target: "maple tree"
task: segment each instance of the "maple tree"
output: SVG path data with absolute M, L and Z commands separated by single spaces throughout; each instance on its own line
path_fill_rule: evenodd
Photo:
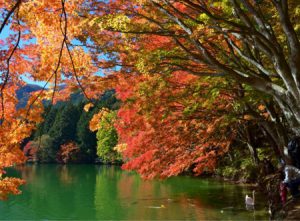
M 38 146 L 36 146 L 34 142 L 30 141 L 24 146 L 23 151 L 24 155 L 27 157 L 27 161 L 32 162 L 36 162 L 37 160 L 37 156 Z
M 206 162 L 205 156 L 215 160 L 211 146 L 222 146 L 221 150 L 225 152 L 229 139 L 224 140 L 226 134 L 225 127 L 217 133 L 222 118 L 219 114 L 231 110 L 232 106 L 218 103 L 218 99 L 224 102 L 235 98 L 240 85 L 247 91 L 255 90 L 261 96 L 253 99 L 266 102 L 265 110 L 256 112 L 260 115 L 266 113 L 271 117 L 267 119 L 277 125 L 282 123 L 282 117 L 273 117 L 272 105 L 279 109 L 294 134 L 300 133 L 300 92 L 299 85 L 300 65 L 299 20 L 300 13 L 298 0 L 267 1 L 239 0 L 198 1 L 192 0 L 179 1 L 165 0 L 116 0 L 106 1 L 84 0 L 56 0 L 46 1 L 0 0 L 0 9 L 2 16 L 0 34 L 4 33 L 5 28 L 9 28 L 10 33 L 0 41 L 1 98 L 0 107 L 1 124 L 0 135 L 0 190 L 3 199 L 22 182 L 11 178 L 4 178 L 4 168 L 24 162 L 25 158 L 19 148 L 20 141 L 29 136 L 38 123 L 42 121 L 43 100 L 48 99 L 53 104 L 59 100 L 67 99 L 71 93 L 79 88 L 89 101 L 97 97 L 107 89 L 124 87 L 128 90 L 118 90 L 119 96 L 125 103 L 119 113 L 120 125 L 117 125 L 122 141 L 128 145 L 122 153 L 130 160 L 125 167 L 138 170 L 147 177 L 174 175 L 195 164 L 194 170 L 198 173 L 204 169 L 200 161 Z M 34 80 L 45 82 L 43 90 L 33 93 L 25 108 L 17 109 L 16 91 L 25 84 L 23 76 Z M 228 89 L 234 89 L 227 93 L 223 89 L 213 90 L 216 98 L 207 104 L 204 93 L 199 92 L 192 96 L 195 85 L 209 87 L 219 86 L 222 81 L 231 83 Z M 178 158 L 186 146 L 192 145 L 196 146 Z M 212 130 L 201 130 L 200 124 L 212 125 Z M 122 123 L 128 126 L 131 136 L 126 136 Z M 172 141 L 168 149 L 162 150 L 166 140 Z M 147 84 L 161 86 L 156 90 L 147 88 Z M 172 156 L 178 160 L 172 165 L 168 165 Z M 159 150 L 170 159 L 159 158 Z M 150 169 L 145 168 L 148 159 L 152 162 Z M 209 106 L 193 106 L 192 103 L 203 103 Z M 191 120 L 178 120 L 184 116 L 190 116 Z M 176 101 L 182 105 L 174 108 Z M 58 89 L 61 84 L 67 85 L 62 89 Z M 137 90 L 148 91 L 144 95 Z M 273 137 L 278 140 L 279 135 L 275 133 Z M 212 168 L 211 164 L 204 164 L 208 168 Z M 185 87 L 178 90 L 178 84 Z M 181 133 L 175 128 L 183 128 Z M 151 144 L 148 151 L 144 149 Z M 155 168 L 161 162 L 161 167 Z M 260 102 L 254 104 L 259 107 Z M 11 186 L 7 185 L 11 179 Z
M 65 37 L 55 37 L 55 33 L 50 31 L 55 29 L 61 33 L 60 24 L 60 13 L 56 14 L 51 14 L 47 9 L 61 8 L 63 2 L 57 1 L 45 2 L 33 1 L 27 2 L 19 0 L 20 1 L 0 1 L 0 8 L 3 18 L 0 29 L 1 35 L 9 21 L 10 25 L 9 28 L 10 32 L 6 38 L 1 40 L 0 44 L 1 50 L 1 87 L 0 91 L 1 97 L 1 104 L 0 110 L 1 114 L 0 163 L 0 190 L 1 198 L 5 199 L 9 193 L 19 193 L 16 187 L 25 182 L 20 179 L 5 177 L 5 173 L 4 168 L 23 163 L 26 159 L 20 149 L 20 143 L 24 138 L 29 137 L 35 127 L 42 119 L 43 105 L 41 101 L 49 96 L 53 100 L 56 90 L 57 81 L 61 76 L 60 64 L 65 62 L 61 60 L 63 51 L 55 44 Z M 27 74 L 35 80 L 40 80 L 48 83 L 52 80 L 54 87 L 54 92 L 50 93 L 44 90 L 33 93 L 28 102 L 26 108 L 16 109 L 18 101 L 16 98 L 16 91 L 26 83 L 21 77 Z M 79 70 L 83 68 L 82 67 L 75 58 L 73 62 Z M 46 30 L 44 23 L 53 28 Z M 35 18 L 41 21 L 37 26 Z M 56 26 L 51 25 L 53 21 L 57 21 Z M 88 68 L 89 64 L 83 64 L 84 68 Z M 56 54 L 58 51 L 58 56 L 49 56 Z M 74 53 L 80 54 L 80 50 Z M 67 51 L 65 48 L 64 52 L 66 55 Z M 46 34 L 54 33 L 50 36 Z M 69 67 L 71 67 L 69 58 Z M 88 71 L 91 73 L 92 68 Z M 80 55 L 81 59 L 84 56 Z M 34 12 L 32 14 L 27 12 Z
M 60 149 L 57 155 L 57 160 L 60 162 L 65 163 L 72 162 L 76 162 L 78 159 L 78 155 L 80 151 L 79 147 L 73 142 L 68 142 L 68 143 L 61 145 Z
M 136 170 L 145 178 L 151 178 L 158 177 L 163 178 L 179 174 L 190 169 L 196 174 L 200 174 L 204 172 L 212 172 L 215 168 L 218 159 L 227 152 L 230 144 L 235 135 L 235 129 L 236 120 L 230 120 L 227 115 L 233 108 L 234 95 L 230 95 L 224 90 L 217 93 L 213 93 L 213 86 L 210 82 L 186 73 L 176 73 L 164 78 L 159 75 L 150 76 L 148 75 L 129 77 L 120 80 L 119 84 L 116 89 L 119 98 L 125 103 L 118 112 L 118 118 L 115 124 L 119 137 L 119 144 L 126 143 L 126 148 L 122 152 L 123 157 L 126 162 L 122 168 Z
M 287 142 L 287 137 L 281 125 L 287 121 L 287 128 L 294 134 L 299 134 L 299 105 L 294 105 L 299 103 L 298 75 L 299 29 L 297 22 L 299 18 L 299 5 L 296 1 L 282 2 L 270 1 L 266 2 L 250 1 L 184 1 L 131 1 L 122 0 L 118 1 L 99 2 L 94 5 L 96 13 L 86 14 L 88 22 L 84 23 L 86 32 L 96 47 L 91 49 L 92 53 L 110 55 L 98 60 L 98 65 L 108 69 L 114 66 L 121 67 L 121 74 L 127 74 L 135 71 L 148 74 L 159 73 L 163 75 L 172 71 L 181 70 L 199 76 L 207 76 L 211 77 L 220 76 L 234 80 L 248 91 L 255 90 L 258 94 L 256 103 L 264 104 L 266 112 L 270 116 L 267 122 L 261 124 L 267 131 L 274 143 L 278 143 L 277 148 L 281 155 L 283 155 L 283 148 Z M 254 108 L 254 116 L 247 115 L 252 118 L 261 117 Z M 86 42 L 86 47 L 91 46 Z

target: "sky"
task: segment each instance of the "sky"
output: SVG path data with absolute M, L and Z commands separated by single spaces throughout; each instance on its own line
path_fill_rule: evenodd
M 44 86 L 46 82 L 42 81 L 35 81 L 29 78 L 29 76 L 24 75 L 21 77 L 26 83 L 30 84 L 34 84 L 38 85 L 42 87 L 44 87 Z M 12 32 L 9 25 L 6 25 L 1 34 L 0 35 L 0 40 L 5 40 Z M 104 74 L 102 70 L 101 69 L 95 74 L 99 76 L 104 76 Z M 82 43 L 75 39 L 71 41 L 73 42 L 72 43 L 81 45 L 80 44 Z M 105 56 L 101 55 L 102 60 L 103 59 L 108 59 Z M 21 39 L 20 46 L 24 45 L 24 41 L 23 43 Z M 115 67 L 115 70 L 119 70 L 121 68 L 119 67 Z M 88 49 L 84 47 L 82 48 L 86 51 L 88 51 Z M 51 84 L 48 84 L 47 87 L 51 86 Z M 93 43 L 88 41 L 88 43 Z M 36 40 L 32 40 L 30 41 L 34 41 Z
M 0 40 L 4 40 L 12 33 L 10 29 L 10 26 L 8 25 L 7 24 L 1 33 L 0 36 Z M 33 81 L 33 80 L 28 78 L 27 76 L 23 75 L 22 78 L 26 83 L 30 84 L 34 84 L 38 85 L 42 87 L 45 85 L 45 82 L 41 81 Z M 21 40 L 20 45 L 22 45 L 22 41 Z

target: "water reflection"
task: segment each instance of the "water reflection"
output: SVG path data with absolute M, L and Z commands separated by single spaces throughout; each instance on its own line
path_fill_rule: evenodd
M 263 203 L 256 206 L 255 214 L 244 209 L 244 197 L 247 189 L 208 180 L 203 180 L 187 177 L 178 177 L 163 181 L 143 181 L 136 174 L 122 171 L 117 167 L 86 165 L 28 165 L 9 172 L 27 179 L 27 184 L 23 188 L 23 194 L 19 196 L 13 196 L 8 202 L 0 202 L 0 219 L 78 219 L 101 220 L 107 219 L 120 220 L 186 220 L 231 220 L 242 219 L 250 220 L 267 218 Z M 262 202 L 258 196 L 258 202 Z

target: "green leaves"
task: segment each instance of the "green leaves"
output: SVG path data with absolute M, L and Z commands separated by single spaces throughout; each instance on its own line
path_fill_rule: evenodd
M 114 122 L 116 118 L 116 112 L 114 111 L 110 111 L 112 112 L 105 113 L 102 117 L 99 123 L 99 127 L 96 137 L 97 135 L 97 154 L 102 161 L 107 163 L 111 163 L 120 162 L 122 159 L 121 155 L 116 151 L 114 149 L 116 146 L 118 142 L 118 137 L 117 132 L 113 125 Z

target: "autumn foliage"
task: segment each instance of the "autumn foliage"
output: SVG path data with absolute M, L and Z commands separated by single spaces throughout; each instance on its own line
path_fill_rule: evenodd
M 38 145 L 37 147 L 34 143 L 30 141 L 31 142 L 29 142 L 24 146 L 23 151 L 24 154 L 27 158 L 27 162 L 36 162 L 37 160 Z
M 48 1 L 0 0 L 1 23 L 0 56 L 0 190 L 1 198 L 6 198 L 8 193 L 18 193 L 16 187 L 23 182 L 13 178 L 5 177 L 5 168 L 25 162 L 25 157 L 20 148 L 21 141 L 28 137 L 41 121 L 44 108 L 43 102 L 47 100 L 52 105 L 58 101 L 68 99 L 71 93 L 80 90 L 89 102 L 84 109 L 88 111 L 93 105 L 93 100 L 99 97 L 106 90 L 115 88 L 118 98 L 123 102 L 115 124 L 119 137 L 119 146 L 126 163 L 123 168 L 136 170 L 146 178 L 169 177 L 191 169 L 196 174 L 213 171 L 219 157 L 225 153 L 236 134 L 236 124 L 258 118 L 261 125 L 273 125 L 276 133 L 268 132 L 281 153 L 286 140 L 278 126 L 286 123 L 294 135 L 300 132 L 300 80 L 299 5 L 298 1 L 254 1 L 250 0 L 236 1 L 189 0 L 185 1 L 153 0 L 114 0 L 106 1 L 84 0 L 54 0 Z M 44 83 L 42 90 L 32 93 L 25 108 L 16 109 L 18 103 L 17 94 L 18 89 L 26 84 L 27 79 Z M 72 143 L 67 143 L 61 146 L 60 156 L 63 163 L 73 158 L 73 154 L 77 154 L 77 147 Z M 105 112 L 99 112 L 91 122 L 91 129 L 98 130 L 98 121 Z M 24 149 L 27 156 L 34 157 L 34 149 L 29 146 Z M 276 106 L 276 108 L 259 109 L 263 103 L 264 107 Z M 242 99 L 241 105 L 234 104 Z
M 233 97 L 225 93 L 220 92 L 220 94 L 212 96 L 208 103 L 205 94 L 211 89 L 209 83 L 205 83 L 200 79 L 189 74 L 177 73 L 165 78 L 158 75 L 154 76 L 145 75 L 138 77 L 137 76 L 121 79 L 117 88 L 117 95 L 125 103 L 118 113 L 119 120 L 115 123 L 119 136 L 119 143 L 127 143 L 127 148 L 122 152 L 123 158 L 128 161 L 122 168 L 136 170 L 146 178 L 151 178 L 158 177 L 163 178 L 179 174 L 184 171 L 191 170 L 196 174 L 213 171 L 219 157 L 226 153 L 231 142 L 235 135 L 234 127 L 231 123 L 231 129 L 227 128 L 229 123 L 223 113 L 231 110 Z
M 77 145 L 73 142 L 68 142 L 68 143 L 61 145 L 60 149 L 58 153 L 57 158 L 58 162 L 65 163 L 74 162 L 78 161 L 79 154 L 80 150 Z

